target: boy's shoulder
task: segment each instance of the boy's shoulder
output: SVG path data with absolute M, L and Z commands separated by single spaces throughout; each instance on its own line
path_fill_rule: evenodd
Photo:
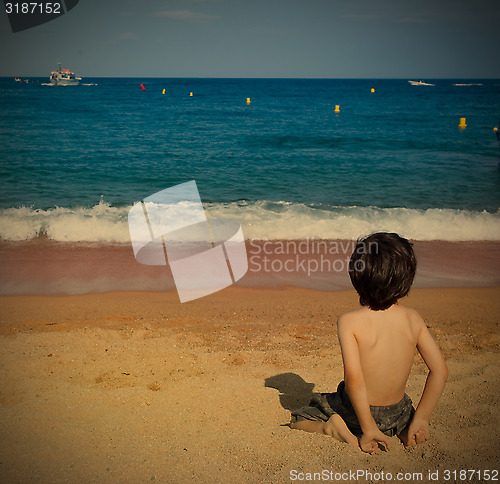
M 367 317 L 367 308 L 362 307 L 362 308 L 345 313 L 344 313 L 338 317 L 338 323 L 347 323 L 361 319 Z
M 350 332 L 360 325 L 361 325 L 369 320 L 369 316 L 367 313 L 367 308 L 362 308 L 357 310 L 356 310 L 345 313 L 340 316 L 337 321 L 337 328 L 339 331 L 342 330 Z

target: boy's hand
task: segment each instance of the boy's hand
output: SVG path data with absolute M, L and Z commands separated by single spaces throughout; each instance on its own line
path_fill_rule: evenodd
M 417 420 L 414 418 L 408 428 L 406 441 L 405 446 L 408 447 L 421 443 L 429 439 L 429 434 L 428 421 L 424 420 Z
M 364 433 L 359 440 L 359 444 L 361 449 L 365 452 L 372 454 L 380 454 L 380 450 L 379 443 L 384 444 L 386 451 L 390 451 L 390 442 L 389 437 L 384 434 L 378 429 L 374 429 L 374 430 Z

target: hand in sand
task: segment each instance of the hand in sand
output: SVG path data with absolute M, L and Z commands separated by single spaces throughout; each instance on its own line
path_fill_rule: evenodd
M 389 437 L 384 434 L 378 429 L 374 429 L 373 431 L 363 433 L 363 434 L 359 440 L 359 445 L 362 450 L 367 453 L 372 454 L 380 454 L 381 450 L 379 444 L 384 444 L 386 452 L 390 450 L 390 442 Z
M 404 431 L 402 433 L 400 437 L 405 447 L 409 447 L 423 442 L 429 439 L 429 435 L 428 422 L 425 420 L 419 420 L 413 419 L 409 427 Z

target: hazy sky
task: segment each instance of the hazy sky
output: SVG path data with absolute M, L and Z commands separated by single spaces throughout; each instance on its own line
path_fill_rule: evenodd
M 500 0 L 81 0 L 74 9 L 57 19 L 29 30 L 12 34 L 6 13 L 0 13 L 0 76 L 48 76 L 59 60 L 82 77 L 108 76 L 169 77 L 300 77 L 353 78 L 500 78 Z

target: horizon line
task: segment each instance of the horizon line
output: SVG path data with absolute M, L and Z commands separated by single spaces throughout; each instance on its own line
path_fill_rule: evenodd
M 266 77 L 222 76 L 148 76 L 124 75 L 120 76 L 100 75 L 87 75 L 86 78 L 141 79 L 231 79 L 282 80 L 403 80 L 412 79 L 443 80 L 500 80 L 500 77 L 442 77 L 422 76 L 384 77 L 308 77 L 304 76 L 276 77 Z M 0 75 L 0 78 L 46 78 L 51 76 L 43 75 Z M 77 75 L 82 76 L 82 74 Z

